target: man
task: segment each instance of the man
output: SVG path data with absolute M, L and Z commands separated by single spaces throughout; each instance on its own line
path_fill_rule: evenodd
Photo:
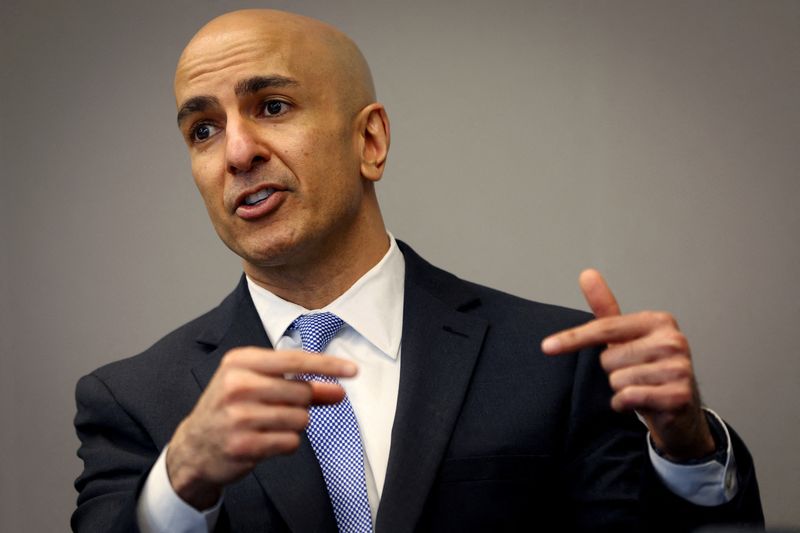
M 579 283 L 597 318 L 591 321 L 582 313 L 526 301 L 460 280 L 426 263 L 385 230 L 374 187 L 383 174 L 390 142 L 388 117 L 376 98 L 369 69 L 357 47 L 334 27 L 289 13 L 248 10 L 223 15 L 200 29 L 181 55 L 174 80 L 179 126 L 189 148 L 194 177 L 218 235 L 243 261 L 245 277 L 222 305 L 169 335 L 139 356 L 103 367 L 78 382 L 76 422 L 85 469 L 76 482 L 80 495 L 71 525 L 78 531 L 269 531 L 554 530 L 682 530 L 701 523 L 763 521 L 752 463 L 739 437 L 700 407 L 687 342 L 668 313 L 623 314 L 598 272 L 583 272 Z M 329 335 L 314 346 L 308 336 L 320 328 Z

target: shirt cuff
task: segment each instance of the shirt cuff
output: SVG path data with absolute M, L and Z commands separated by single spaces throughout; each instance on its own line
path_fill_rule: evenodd
M 150 472 L 140 495 L 137 505 L 137 523 L 142 533 L 207 533 L 213 530 L 218 518 L 221 507 L 222 498 L 211 508 L 204 511 L 199 511 L 182 500 L 175 492 L 169 480 L 166 465 L 166 459 L 167 447 L 165 447 Z
M 728 502 L 735 497 L 738 490 L 737 473 L 736 464 L 731 445 L 731 440 L 727 427 L 719 416 L 710 409 L 704 408 L 716 421 L 724 434 L 726 440 L 723 461 L 721 462 L 712 458 L 708 461 L 697 464 L 683 464 L 671 462 L 657 453 L 652 444 L 649 432 L 647 436 L 649 455 L 653 466 L 662 481 L 673 493 L 694 504 L 707 507 L 720 505 Z

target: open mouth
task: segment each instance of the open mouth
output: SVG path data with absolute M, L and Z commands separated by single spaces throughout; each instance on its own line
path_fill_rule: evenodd
M 242 191 L 236 199 L 236 207 L 234 211 L 237 216 L 245 220 L 256 220 L 268 216 L 277 210 L 287 198 L 288 189 L 277 183 L 262 183 L 246 191 Z M 257 186 L 258 190 L 254 190 Z
M 249 206 L 253 206 L 257 205 L 261 203 L 270 197 L 277 190 L 273 188 L 266 188 L 258 191 L 245 197 L 243 201 L 243 205 Z

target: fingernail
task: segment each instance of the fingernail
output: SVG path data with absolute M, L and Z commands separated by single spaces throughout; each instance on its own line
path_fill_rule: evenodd
M 561 347 L 561 342 L 555 337 L 548 337 L 542 341 L 541 347 L 544 352 L 550 354 L 555 353 L 559 351 Z
M 342 372 L 348 376 L 354 376 L 357 372 L 358 369 L 356 365 L 352 363 L 343 363 L 342 368 Z

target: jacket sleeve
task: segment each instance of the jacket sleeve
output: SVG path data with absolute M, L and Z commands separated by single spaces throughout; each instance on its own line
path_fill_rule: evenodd
M 728 426 L 734 456 L 736 460 L 736 472 L 738 484 L 738 490 L 733 500 L 721 505 L 708 507 L 695 505 L 675 495 L 663 485 L 652 467 L 647 470 L 642 501 L 645 505 L 645 517 L 651 517 L 649 521 L 658 520 L 669 526 L 660 529 L 666 531 L 670 526 L 672 531 L 690 531 L 698 525 L 719 524 L 764 527 L 764 519 L 753 460 L 744 443 L 732 428 Z
M 580 352 L 576 372 L 565 457 L 567 492 L 573 508 L 569 515 L 576 531 L 663 531 L 676 532 L 691 531 L 700 526 L 714 524 L 742 524 L 763 526 L 763 516 L 752 458 L 740 438 L 730 430 L 733 452 L 737 462 L 738 492 L 729 503 L 712 507 L 695 505 L 672 493 L 660 480 L 649 459 L 644 426 L 631 414 L 616 413 L 610 409 L 610 390 L 608 380 L 599 364 L 599 354 L 593 349 Z
M 75 532 L 138 532 L 136 521 L 136 504 L 138 495 L 150 469 L 158 457 L 158 451 L 152 440 L 138 422 L 129 415 L 117 401 L 108 386 L 96 375 L 90 374 L 80 379 L 76 388 L 77 412 L 74 423 L 81 443 L 77 453 L 84 463 L 84 470 L 74 483 L 78 493 L 77 507 L 72 516 L 71 525 Z

